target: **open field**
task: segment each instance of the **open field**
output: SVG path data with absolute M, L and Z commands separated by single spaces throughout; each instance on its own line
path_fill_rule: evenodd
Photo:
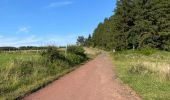
M 31 52 L 27 51 L 29 52 L 21 51 L 22 52 L 17 51 L 19 52 L 1 52 L 0 55 L 0 67 L 2 67 L 6 65 L 9 61 L 16 59 L 22 59 L 26 60 L 35 59 L 41 56 L 40 55 L 40 54 L 36 52 Z
M 170 60 L 169 62 L 170 57 L 170 53 L 165 51 L 149 50 L 145 50 L 143 51 L 128 51 L 118 52 L 113 54 L 114 59 L 114 63 L 116 66 L 118 77 L 125 83 L 132 87 L 144 100 L 169 100 L 170 96 Z
M 49 47 L 46 51 L 34 52 L 6 52 L 1 52 L 0 55 L 0 100 L 13 99 L 24 96 L 26 94 L 30 93 L 35 90 L 40 88 L 56 79 L 72 70 L 76 68 L 75 66 L 80 64 L 88 59 L 83 53 L 83 49 L 76 47 L 71 47 L 70 45 L 71 50 L 67 52 L 67 57 L 64 52 L 54 47 Z

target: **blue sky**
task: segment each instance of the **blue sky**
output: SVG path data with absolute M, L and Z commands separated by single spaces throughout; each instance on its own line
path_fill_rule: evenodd
M 76 42 L 77 36 L 81 36 L 82 35 L 87 36 L 92 33 L 95 28 L 97 27 L 98 23 L 103 21 L 105 19 L 104 18 L 108 17 L 113 14 L 114 9 L 116 4 L 116 0 L 0 0 L 0 46 L 20 46 L 27 45 L 42 46 L 52 44 L 59 45 L 73 44 Z

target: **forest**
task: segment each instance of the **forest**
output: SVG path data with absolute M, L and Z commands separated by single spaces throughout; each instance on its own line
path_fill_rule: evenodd
M 170 0 L 118 0 L 117 2 L 117 6 L 113 13 L 113 15 L 108 18 L 105 19 L 104 22 L 98 24 L 97 28 L 94 30 L 93 34 L 86 39 L 85 44 L 87 46 L 91 46 L 101 48 L 107 50 L 112 50 L 114 49 L 118 51 L 133 49 L 141 50 L 142 49 L 149 49 L 151 48 L 161 50 L 170 51 Z

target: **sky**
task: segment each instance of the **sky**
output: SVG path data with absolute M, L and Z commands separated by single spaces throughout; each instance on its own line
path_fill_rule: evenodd
M 83 36 L 87 37 L 88 35 L 93 33 L 94 29 L 97 27 L 98 23 L 103 22 L 104 19 L 112 15 L 115 8 L 116 2 L 116 0 L 0 0 L 0 46 L 17 46 L 15 47 L 24 46 L 37 46 L 54 45 L 63 46 L 69 44 L 75 44 L 78 36 Z

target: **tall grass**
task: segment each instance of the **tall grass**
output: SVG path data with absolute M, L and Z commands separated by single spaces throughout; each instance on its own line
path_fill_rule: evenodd
M 64 74 L 73 69 L 75 65 L 77 65 L 87 60 L 86 55 L 81 56 L 81 55 L 71 52 L 68 51 L 67 57 L 63 51 L 58 50 L 58 48 L 54 47 L 49 47 L 48 49 L 40 52 L 39 53 L 31 52 L 31 54 L 28 53 L 26 58 L 26 54 L 22 53 L 15 52 L 7 54 L 1 54 L 8 61 L 4 61 L 5 65 L 4 67 L 0 67 L 0 99 L 15 99 L 22 96 L 42 86 Z M 84 50 L 80 53 L 84 54 Z M 6 58 L 8 58 L 9 56 L 10 60 Z M 78 48 L 80 47 L 76 47 L 74 48 Z
M 2 52 L 1 50 L 0 55 L 0 68 L 3 67 L 7 66 L 5 65 L 9 63 L 9 61 L 11 61 L 15 59 L 20 60 L 20 59 L 23 60 L 21 59 L 28 60 L 34 58 L 36 59 L 40 57 L 40 53 L 36 52 L 32 52 L 31 50 L 31 52 L 29 51 L 25 52 L 27 51 L 23 51 L 9 52 Z
M 128 51 L 118 52 L 113 54 L 114 59 L 114 63 L 116 64 L 117 73 L 120 78 L 126 83 L 130 85 L 133 89 L 137 91 L 141 97 L 145 100 L 168 100 L 170 97 L 170 59 L 170 52 L 154 50 L 144 50 L 140 51 Z
M 144 74 L 143 75 L 148 74 L 152 75 L 151 74 L 158 78 L 158 79 L 163 81 L 166 80 L 170 80 L 170 64 L 168 64 L 161 62 L 137 62 L 139 63 L 135 63 L 131 64 L 132 68 L 131 66 L 130 73 Z

